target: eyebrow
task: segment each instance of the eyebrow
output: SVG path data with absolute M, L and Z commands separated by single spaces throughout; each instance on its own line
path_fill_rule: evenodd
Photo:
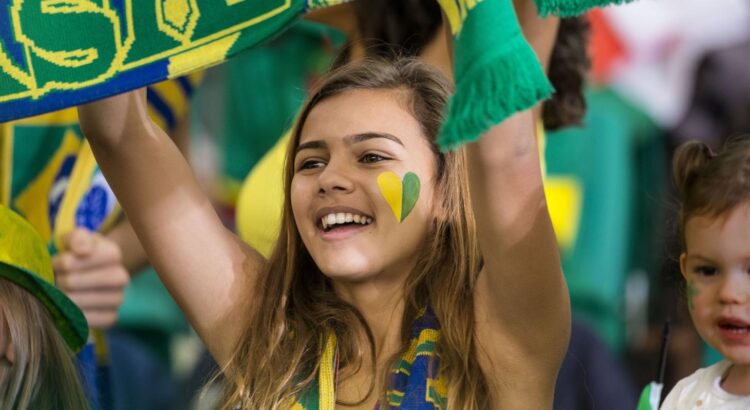
M 364 133 L 352 135 L 345 138 L 346 141 L 351 144 L 360 143 L 369 140 L 379 138 L 383 138 L 395 142 L 404 147 L 403 143 L 400 139 L 393 135 L 388 133 L 368 132 Z
M 324 141 L 320 140 L 314 140 L 312 141 L 306 142 L 298 145 L 296 149 L 295 150 L 295 156 L 301 151 L 307 149 L 322 149 L 327 147 L 327 145 Z
M 715 262 L 711 259 L 702 255 L 698 254 L 688 254 L 688 259 L 698 260 L 707 263 L 713 263 Z
M 374 139 L 381 138 L 389 140 L 397 143 L 403 147 L 405 147 L 402 141 L 394 135 L 388 133 L 370 132 L 351 135 L 344 138 L 345 142 L 350 145 L 359 143 Z M 301 151 L 307 149 L 324 149 L 328 146 L 323 140 L 314 140 L 299 144 L 295 150 L 295 156 Z

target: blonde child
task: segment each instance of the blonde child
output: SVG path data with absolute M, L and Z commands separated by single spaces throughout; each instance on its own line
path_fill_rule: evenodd
M 690 142 L 683 145 L 675 153 L 673 165 L 674 176 L 682 199 L 681 224 L 683 232 L 684 253 L 680 256 L 680 267 L 686 282 L 688 308 L 697 331 L 706 342 L 721 353 L 725 360 L 696 372 L 678 383 L 665 400 L 662 409 L 750 409 L 750 136 L 730 140 L 716 155 L 704 143 Z
M 82 312 L 75 304 L 53 285 L 54 279 L 50 257 L 45 244 L 30 224 L 6 207 L 0 205 L 0 409 L 17 410 L 33 409 L 86 410 L 89 406 L 79 379 L 73 352 L 81 347 L 87 338 L 88 327 Z

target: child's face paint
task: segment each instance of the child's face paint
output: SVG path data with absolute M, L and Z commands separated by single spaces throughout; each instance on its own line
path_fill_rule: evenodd
M 294 171 L 290 189 L 290 199 L 296 227 L 305 246 L 318 268 L 339 286 L 361 286 L 371 280 L 388 280 L 392 289 L 400 288 L 402 281 L 413 268 L 420 251 L 432 229 L 435 213 L 433 206 L 435 183 L 434 178 L 437 161 L 420 123 L 415 119 L 404 100 L 403 92 L 390 90 L 357 90 L 347 92 L 325 99 L 312 109 L 304 125 L 293 157 Z
M 416 204 L 419 197 L 420 189 L 420 181 L 417 175 L 411 171 L 405 174 L 403 180 L 395 173 L 391 171 L 387 171 L 380 174 L 377 179 L 378 186 L 381 193 L 390 207 L 394 215 L 399 222 L 403 222 L 405 218 L 409 215 Z
M 750 205 L 741 205 L 719 217 L 697 216 L 691 217 L 685 227 L 686 251 L 681 262 L 683 273 L 687 281 L 687 304 L 696 329 L 703 339 L 725 357 L 737 365 L 750 366 Z
M 696 286 L 693 282 L 692 280 L 689 280 L 687 284 L 687 301 L 689 310 L 692 312 L 694 307 L 694 303 L 693 301 L 698 294 L 698 291 Z

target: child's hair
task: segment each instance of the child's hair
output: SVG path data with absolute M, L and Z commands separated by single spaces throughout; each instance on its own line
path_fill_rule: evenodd
M 285 195 L 281 233 L 266 270 L 259 278 L 253 302 L 257 308 L 245 324 L 246 331 L 241 337 L 225 374 L 228 380 L 224 409 L 242 402 L 243 408 L 272 409 L 282 408 L 314 382 L 328 331 L 336 334 L 341 367 L 359 368 L 366 354 L 375 357 L 372 335 L 359 310 L 339 299 L 333 290 L 331 281 L 318 269 L 301 240 L 291 208 L 290 186 L 294 171 L 292 154 L 299 142 L 301 129 L 308 115 L 319 102 L 353 90 L 391 90 L 406 93 L 412 114 L 420 123 L 433 151 L 436 163 L 436 184 L 437 200 L 442 211 L 436 219 L 433 234 L 425 240 L 414 271 L 409 273 L 404 287 L 405 311 L 401 320 L 402 350 L 389 359 L 392 365 L 409 346 L 410 329 L 422 308 L 431 305 L 442 327 L 437 348 L 440 354 L 440 369 L 450 392 L 447 407 L 458 409 L 487 409 L 489 393 L 486 380 L 477 361 L 474 329 L 473 288 L 481 263 L 468 191 L 468 180 L 464 150 L 441 153 L 434 141 L 441 123 L 443 109 L 450 94 L 450 85 L 439 72 L 418 61 L 406 59 L 389 62 L 369 60 L 342 67 L 329 75 L 303 108 L 288 149 L 285 167 Z M 358 330 L 362 330 L 370 337 L 369 347 L 358 343 Z M 391 366 L 385 366 L 387 374 L 371 375 L 382 380 L 390 375 Z M 375 392 L 382 397 L 385 391 Z
M 681 205 L 679 220 L 682 233 L 683 250 L 685 246 L 684 228 L 690 218 L 698 215 L 716 217 L 723 215 L 735 207 L 750 200 L 750 134 L 728 139 L 718 153 L 714 153 L 706 143 L 695 141 L 687 142 L 678 147 L 673 158 L 673 175 L 679 194 Z
M 35 409 L 78 410 L 88 409 L 89 405 L 81 385 L 74 359 L 74 355 L 58 331 L 49 313 L 38 299 L 25 290 L 6 279 L 0 278 L 0 309 L 8 327 L 10 339 L 14 346 L 16 357 L 13 364 L 0 364 L 0 409 L 16 410 Z

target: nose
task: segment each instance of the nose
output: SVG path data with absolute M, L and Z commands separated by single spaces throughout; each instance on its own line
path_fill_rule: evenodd
M 750 276 L 744 272 L 730 272 L 722 278 L 718 294 L 720 302 L 723 304 L 740 304 L 745 302 L 750 292 Z
M 330 194 L 335 192 L 342 193 L 347 193 L 353 191 L 354 187 L 354 184 L 351 178 L 351 171 L 347 169 L 345 165 L 338 162 L 330 161 L 319 175 L 318 181 L 319 185 L 319 194 Z

